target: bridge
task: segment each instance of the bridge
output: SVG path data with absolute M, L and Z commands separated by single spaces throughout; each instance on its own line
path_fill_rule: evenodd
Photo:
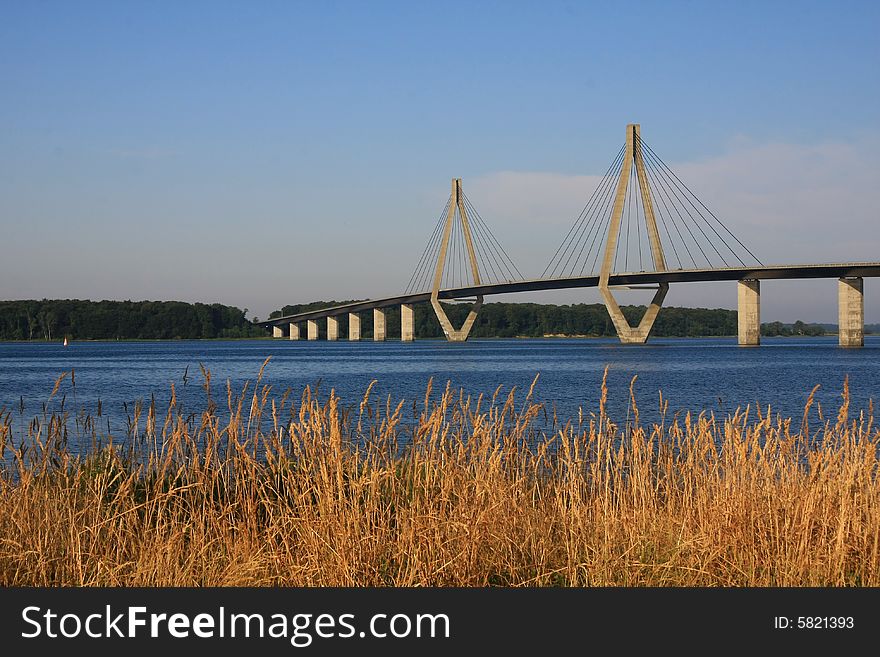
M 844 347 L 864 346 L 864 278 L 880 276 L 880 262 L 765 265 L 746 247 L 641 138 L 639 124 L 629 124 L 625 142 L 540 277 L 526 280 L 462 189 L 462 179 L 453 179 L 449 198 L 405 290 L 399 295 L 350 303 L 261 321 L 278 338 L 300 339 L 302 323 L 308 340 L 319 339 L 318 321 L 327 320 L 326 339 L 339 339 L 339 317 L 348 314 L 348 340 L 361 339 L 361 313 L 373 311 L 373 340 L 386 340 L 386 308 L 401 307 L 401 341 L 415 340 L 414 304 L 430 302 L 448 341 L 466 341 L 486 296 L 520 292 L 597 287 L 622 343 L 645 344 L 672 282 L 736 281 L 738 290 L 738 344 L 750 347 L 760 345 L 760 280 L 838 278 L 839 344 Z M 638 325 L 633 328 L 622 313 L 613 291 L 624 289 L 652 289 L 655 293 Z M 454 328 L 441 302 L 472 300 L 473 304 L 461 328 Z

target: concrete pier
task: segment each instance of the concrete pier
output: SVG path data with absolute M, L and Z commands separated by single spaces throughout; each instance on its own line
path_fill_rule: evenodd
M 385 310 L 378 308 L 373 308 L 373 329 L 374 341 L 384 341 L 386 337 L 386 321 Z
M 327 316 L 327 341 L 336 341 L 338 338 L 338 317 L 334 316 Z
M 838 283 L 839 305 L 839 346 L 844 347 L 862 347 L 864 343 L 864 311 L 863 278 L 840 278 Z
M 761 327 L 760 320 L 760 281 L 756 279 L 745 279 L 739 281 L 737 285 L 738 293 L 738 344 L 742 346 L 756 346 L 760 344 Z
M 283 330 L 281 326 L 276 325 L 274 326 L 273 327 L 273 338 L 282 338 L 283 336 Z
M 299 324 L 291 322 L 289 325 L 289 340 L 300 340 L 300 333 Z
M 317 320 L 307 320 L 307 340 L 313 341 L 318 339 L 318 327 Z
M 349 313 L 348 318 L 349 341 L 359 341 L 361 337 L 361 324 L 360 315 L 357 313 Z
M 401 341 L 406 342 L 413 341 L 415 336 L 414 325 L 414 306 L 411 304 L 401 304 Z

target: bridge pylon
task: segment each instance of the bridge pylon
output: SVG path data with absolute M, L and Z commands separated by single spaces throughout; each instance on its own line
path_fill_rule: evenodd
M 605 249 L 599 276 L 598 287 L 621 343 L 640 344 L 646 343 L 670 285 L 664 282 L 660 283 L 648 308 L 637 326 L 632 327 L 622 312 L 609 286 L 609 278 L 612 273 L 618 245 L 618 237 L 633 165 L 635 169 L 643 209 L 647 234 L 656 271 L 666 271 L 664 252 L 657 226 L 647 174 L 645 170 L 639 124 L 629 124 L 626 128 L 626 138 L 621 169 L 617 185 Z
M 476 300 L 462 326 L 458 329 L 454 328 L 440 302 L 439 295 L 449 247 L 450 236 L 453 230 L 457 211 L 460 218 L 461 237 L 465 245 L 474 285 L 481 285 L 479 266 L 473 242 L 468 215 L 463 196 L 460 177 L 451 180 L 451 195 L 445 221 L 432 285 L 430 301 L 448 341 L 455 342 L 463 342 L 467 340 L 483 302 L 483 295 L 477 295 Z

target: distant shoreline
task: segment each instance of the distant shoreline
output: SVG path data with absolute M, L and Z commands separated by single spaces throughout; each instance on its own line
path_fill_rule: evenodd
M 286 343 L 291 341 L 287 338 L 266 337 L 214 338 L 153 338 L 97 339 L 86 338 L 69 340 L 69 344 L 82 343 L 96 344 L 101 343 L 147 343 L 158 342 L 167 343 L 190 342 L 235 342 L 258 341 Z M 496 337 L 484 336 L 471 338 L 470 341 L 495 340 L 545 340 L 562 339 L 595 340 L 603 339 L 614 340 L 616 336 L 602 336 L 579 334 L 546 334 L 542 336 L 528 336 Z M 674 340 L 717 339 L 736 339 L 736 335 L 667 336 L 660 335 L 652 335 L 648 342 L 653 339 Z M 828 333 L 821 335 L 762 335 L 763 340 L 776 339 L 804 339 L 830 337 L 837 337 L 839 333 Z M 62 345 L 62 340 L 0 340 L 0 344 L 55 344 Z M 442 337 L 415 338 L 416 342 L 446 342 Z M 312 341 L 301 339 L 292 342 L 329 342 L 325 339 Z M 354 342 L 373 343 L 373 339 L 367 338 Z M 399 338 L 390 338 L 383 342 L 400 342 Z M 340 339 L 334 342 L 347 343 L 352 341 L 346 339 Z M 877 333 L 865 333 L 865 337 L 875 337 Z
M 142 342 L 188 340 L 272 339 L 263 324 L 247 318 L 248 310 L 226 305 L 167 301 L 96 301 L 72 299 L 0 301 L 0 342 L 61 342 L 64 337 L 75 342 L 90 341 L 110 342 L 119 341 Z M 484 304 L 471 334 L 471 339 L 542 338 L 586 339 L 617 336 L 604 304 L 549 304 L 492 302 Z M 690 308 L 669 306 L 661 311 L 651 334 L 658 338 L 687 337 L 730 337 L 738 335 L 737 311 L 728 309 Z M 792 323 L 778 321 L 762 322 L 761 336 L 810 336 L 837 335 L 837 325 L 832 323 L 808 323 L 798 320 Z M 417 340 L 443 339 L 444 333 L 430 305 L 418 303 L 413 310 L 413 330 Z M 287 333 L 287 321 L 302 314 L 333 307 L 345 302 L 323 300 L 300 305 L 286 306 L 270 314 L 269 323 L 277 321 L 283 324 L 281 333 Z M 397 307 L 386 310 L 386 337 L 400 336 L 401 314 Z M 453 305 L 446 308 L 452 325 L 462 325 L 468 313 L 467 306 Z M 336 324 L 337 335 L 343 341 L 348 334 L 348 314 L 339 314 Z M 630 322 L 637 321 L 644 311 L 643 306 L 623 306 L 622 310 Z M 360 336 L 364 341 L 372 338 L 371 323 L 367 319 Z M 327 329 L 323 322 L 317 322 L 317 338 L 326 339 Z M 880 323 L 866 323 L 865 334 L 880 332 Z

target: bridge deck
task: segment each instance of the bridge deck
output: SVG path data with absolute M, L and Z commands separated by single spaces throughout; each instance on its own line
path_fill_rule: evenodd
M 880 277 L 880 262 L 794 265 L 779 265 L 747 268 L 739 267 L 708 269 L 680 269 L 657 272 L 631 272 L 612 274 L 609 278 L 609 285 L 646 285 L 664 282 L 700 282 L 751 279 L 801 279 L 855 277 Z M 597 287 L 598 275 L 593 276 L 526 280 L 441 290 L 438 298 L 449 299 L 510 293 L 588 287 Z M 368 300 L 270 319 L 259 323 L 262 327 L 312 320 L 354 312 L 361 312 L 373 309 L 429 301 L 431 296 L 430 291 L 378 299 Z

